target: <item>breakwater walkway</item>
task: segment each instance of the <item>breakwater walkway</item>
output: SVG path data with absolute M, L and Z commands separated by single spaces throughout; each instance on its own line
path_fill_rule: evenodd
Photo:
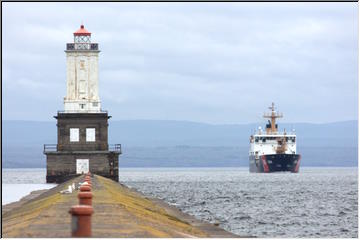
M 160 200 L 148 198 L 137 192 L 121 184 L 100 176 L 95 175 L 91 177 L 92 183 L 92 204 L 94 212 L 91 217 L 92 225 L 92 237 L 102 238 L 107 237 L 117 238 L 124 237 L 130 238 L 135 237 L 139 238 L 148 237 L 216 237 L 220 238 L 231 237 L 239 237 L 220 228 L 209 223 L 200 221 L 189 215 L 184 213 Z M 71 216 L 69 213 L 71 206 L 78 204 L 77 192 L 76 190 L 71 193 L 63 194 L 59 192 L 68 189 L 68 185 L 75 183 L 76 186 L 83 181 L 84 176 L 80 176 L 49 190 L 35 192 L 32 198 L 30 195 L 19 202 L 3 206 L 2 217 L 2 237 L 71 237 Z

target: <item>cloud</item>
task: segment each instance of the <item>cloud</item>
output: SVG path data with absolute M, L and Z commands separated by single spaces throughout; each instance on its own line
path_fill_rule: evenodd
M 259 117 L 273 100 L 286 115 L 285 121 L 322 122 L 357 119 L 357 52 L 358 42 L 357 3 L 186 3 L 3 3 L 3 80 L 6 102 L 12 105 L 4 110 L 4 119 L 36 119 L 47 120 L 62 104 L 66 85 L 64 49 L 66 42 L 72 42 L 72 33 L 78 28 L 81 20 L 92 33 L 92 40 L 100 45 L 100 95 L 103 107 L 109 110 L 115 119 L 165 119 L 186 120 L 216 123 L 236 123 L 262 121 Z M 18 107 L 32 95 L 33 109 L 25 110 Z M 40 99 L 35 89 L 45 92 Z

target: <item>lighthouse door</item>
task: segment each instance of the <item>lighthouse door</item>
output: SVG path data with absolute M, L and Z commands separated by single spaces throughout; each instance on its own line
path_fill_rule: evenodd
M 77 174 L 81 174 L 89 172 L 89 159 L 77 159 L 76 162 L 76 172 Z

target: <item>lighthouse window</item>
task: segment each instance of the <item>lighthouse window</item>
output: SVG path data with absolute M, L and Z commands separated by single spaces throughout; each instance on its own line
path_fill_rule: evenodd
M 95 128 L 86 128 L 86 141 L 89 142 L 95 142 Z
M 85 61 L 84 60 L 80 60 L 80 68 L 81 70 L 85 70 Z
M 79 128 L 70 128 L 70 142 L 79 142 Z

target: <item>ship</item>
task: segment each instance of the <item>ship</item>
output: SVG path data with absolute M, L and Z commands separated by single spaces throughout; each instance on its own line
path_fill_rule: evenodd
M 249 171 L 257 173 L 286 172 L 298 173 L 300 165 L 301 155 L 296 153 L 296 134 L 294 128 L 291 132 L 287 133 L 285 128 L 283 132 L 278 131 L 278 125 L 276 122 L 276 118 L 282 118 L 283 114 L 276 111 L 274 103 L 268 108 L 272 111 L 269 113 L 264 113 L 263 117 L 268 119 L 265 131 L 260 127 L 256 130 L 254 134 L 250 136 L 249 165 Z

